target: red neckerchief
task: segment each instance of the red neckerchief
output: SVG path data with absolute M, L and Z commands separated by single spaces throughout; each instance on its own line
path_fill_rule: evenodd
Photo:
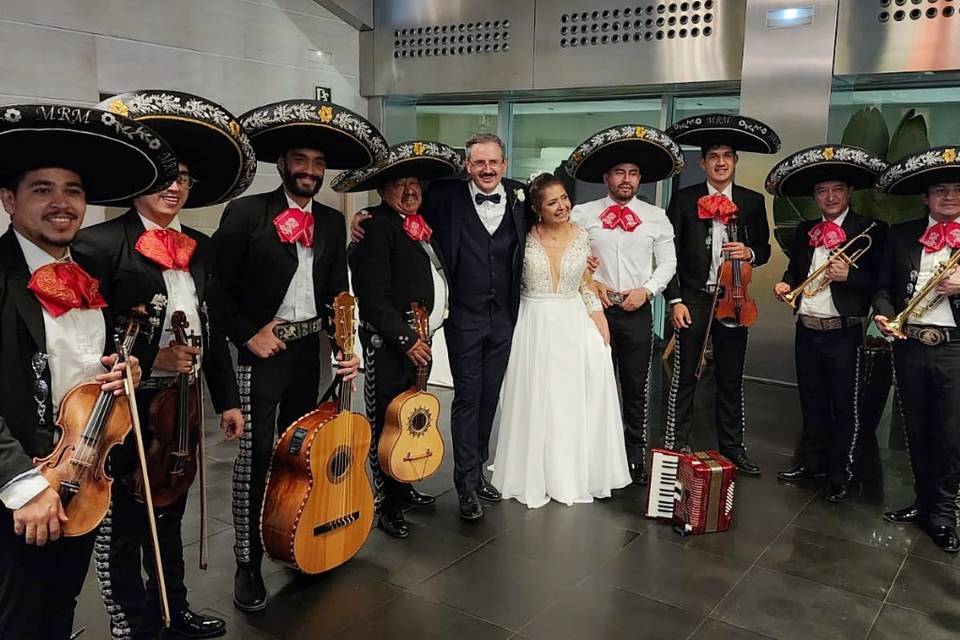
M 136 250 L 142 255 L 151 260 L 166 270 L 172 269 L 185 271 L 189 269 L 189 264 L 197 245 L 196 241 L 183 233 L 172 229 L 151 229 L 140 236 L 135 246 Z
M 99 291 L 100 282 L 91 276 L 81 267 L 73 262 L 55 262 L 41 267 L 34 272 L 28 284 L 28 289 L 32 291 L 44 309 L 55 318 L 73 309 L 98 309 L 108 306 Z

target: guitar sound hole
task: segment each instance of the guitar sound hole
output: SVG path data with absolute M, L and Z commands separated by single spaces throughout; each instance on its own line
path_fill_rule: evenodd
M 328 462 L 327 469 L 328 480 L 333 484 L 337 484 L 343 481 L 347 474 L 352 464 L 352 454 L 349 446 L 344 445 L 337 448 L 330 457 Z
M 417 408 L 409 418 L 408 421 L 408 428 L 411 435 L 416 436 L 422 436 L 430 424 L 430 412 L 425 408 Z

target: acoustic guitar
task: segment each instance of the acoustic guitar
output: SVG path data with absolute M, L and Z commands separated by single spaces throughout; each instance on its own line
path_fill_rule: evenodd
M 340 383 L 339 400 L 321 404 L 318 408 L 295 421 L 280 437 L 274 451 L 268 475 L 261 517 L 261 536 L 264 550 L 272 559 L 309 574 L 325 572 L 347 561 L 362 547 L 372 528 L 374 520 L 374 497 L 365 468 L 371 442 L 371 426 L 363 415 L 351 412 L 352 382 Z M 346 359 L 353 355 L 355 342 L 354 319 L 355 300 L 345 291 L 334 299 L 334 317 L 336 341 Z
M 386 475 L 401 482 L 416 482 L 432 475 L 440 468 L 444 453 L 444 442 L 438 426 L 440 409 L 440 403 L 436 396 L 426 391 L 429 373 L 429 365 L 417 365 L 416 385 L 393 399 L 387 408 L 384 425 L 378 448 L 378 457 L 381 468 Z M 420 339 L 429 343 L 429 314 L 423 306 L 415 302 L 411 306 L 412 324 Z

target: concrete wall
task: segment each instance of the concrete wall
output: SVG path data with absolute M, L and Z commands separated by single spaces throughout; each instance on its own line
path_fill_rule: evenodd
M 334 101 L 365 116 L 367 101 L 359 96 L 359 32 L 311 0 L 1 0 L 0 5 L 0 104 L 43 101 L 96 104 L 101 92 L 117 93 L 138 88 L 174 89 L 199 94 L 222 104 L 237 115 L 258 105 L 287 98 L 314 98 L 316 84 L 331 88 Z M 221 207 L 183 212 L 184 222 L 210 233 L 217 225 Z M 261 163 L 258 177 L 248 194 L 271 189 L 278 184 L 275 168 Z M 359 200 L 345 199 L 325 187 L 318 198 L 327 204 L 352 213 Z M 90 206 L 85 224 L 98 222 L 115 212 Z M 0 231 L 7 229 L 8 217 L 0 213 Z M 331 58 L 318 55 L 315 50 L 333 53 Z

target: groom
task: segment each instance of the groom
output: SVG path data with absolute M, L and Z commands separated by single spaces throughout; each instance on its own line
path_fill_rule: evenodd
M 449 313 L 444 328 L 454 386 L 452 409 L 452 429 L 455 466 L 454 479 L 459 496 L 459 512 L 463 520 L 474 521 L 484 516 L 480 500 L 493 503 L 501 501 L 501 494 L 482 473 L 489 456 L 489 440 L 507 363 L 520 300 L 520 283 L 526 226 L 520 182 L 504 178 L 507 167 L 504 144 L 497 135 L 481 132 L 466 142 L 466 168 L 470 181 L 447 180 L 434 183 L 426 193 L 421 211 L 433 231 L 449 273 L 450 290 Z M 358 214 L 352 226 L 354 240 L 363 237 L 359 226 L 366 217 Z

